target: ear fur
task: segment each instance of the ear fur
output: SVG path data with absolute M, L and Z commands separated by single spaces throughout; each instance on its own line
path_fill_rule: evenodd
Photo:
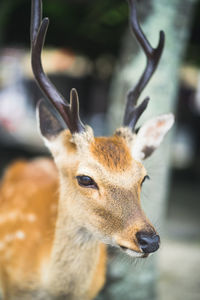
M 133 144 L 132 153 L 132 154 L 135 159 L 140 161 L 145 159 L 148 158 L 161 143 L 164 137 L 169 130 L 172 126 L 174 122 L 174 115 L 172 114 L 165 114 L 148 121 L 143 125 L 139 131 Z
M 45 141 L 45 142 L 54 140 L 59 134 L 62 131 L 66 128 L 63 121 L 52 107 L 52 106 L 42 99 L 38 102 L 36 110 L 37 120 L 38 125 L 39 129 L 40 132 Z
M 88 148 L 89 144 L 91 144 L 94 140 L 94 135 L 93 130 L 89 125 L 85 126 L 85 130 L 84 131 L 80 133 L 76 133 L 72 135 L 71 142 L 72 142 L 76 145 L 78 150 L 81 152 Z

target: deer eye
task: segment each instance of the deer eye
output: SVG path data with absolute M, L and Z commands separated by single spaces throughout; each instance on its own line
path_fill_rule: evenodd
M 143 183 L 144 183 L 146 179 L 150 180 L 150 178 L 147 174 L 143 179 L 141 185 L 143 185 Z
M 81 176 L 77 176 L 76 178 L 77 180 L 79 185 L 83 187 L 98 189 L 98 187 L 96 183 L 92 178 L 88 176 L 83 175 Z

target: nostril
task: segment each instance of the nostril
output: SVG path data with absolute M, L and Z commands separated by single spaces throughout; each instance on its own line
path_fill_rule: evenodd
M 138 232 L 136 235 L 138 243 L 141 249 L 144 253 L 151 253 L 156 251 L 159 247 L 160 239 L 159 235 L 153 234 L 152 236 L 152 233 Z

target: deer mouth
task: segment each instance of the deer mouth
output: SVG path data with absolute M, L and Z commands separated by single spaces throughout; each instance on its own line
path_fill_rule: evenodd
M 134 258 L 147 258 L 149 255 L 149 253 L 138 252 L 130 249 L 126 247 L 122 246 L 120 246 L 120 249 L 125 253 L 130 256 Z

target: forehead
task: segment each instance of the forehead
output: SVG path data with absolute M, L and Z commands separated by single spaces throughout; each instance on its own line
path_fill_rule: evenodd
M 79 174 L 85 174 L 91 177 L 96 181 L 112 186 L 117 186 L 127 188 L 131 188 L 135 184 L 139 183 L 146 173 L 144 166 L 139 162 L 138 162 L 132 157 L 131 152 L 123 137 L 111 136 L 113 137 L 97 137 L 85 147 L 79 152 L 80 156 L 79 155 L 80 160 L 76 172 Z
M 126 144 L 123 138 L 115 136 L 111 137 L 99 137 L 95 138 L 93 143 L 90 146 L 90 151 L 93 157 L 104 167 L 114 171 L 124 171 L 130 168 L 132 164 L 132 160 L 133 160 L 129 149 Z

